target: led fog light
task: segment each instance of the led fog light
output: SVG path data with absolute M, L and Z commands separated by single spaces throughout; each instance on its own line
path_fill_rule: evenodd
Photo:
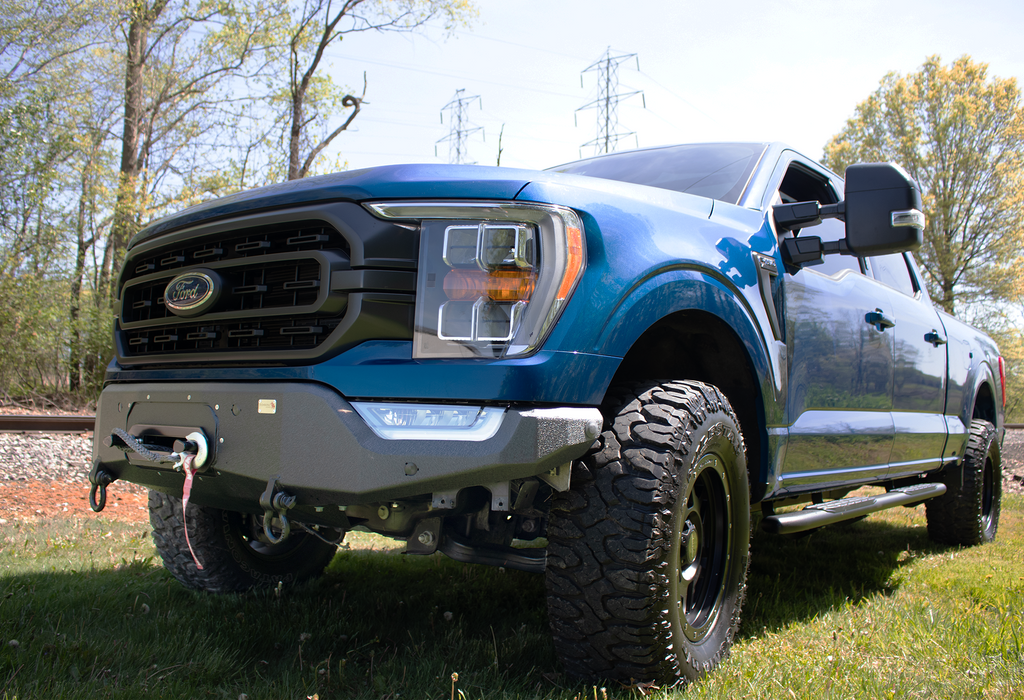
M 431 440 L 482 441 L 494 437 L 501 425 L 506 409 L 495 407 L 436 405 L 432 404 L 361 402 L 352 402 L 352 406 L 374 432 L 382 438 L 392 440 Z

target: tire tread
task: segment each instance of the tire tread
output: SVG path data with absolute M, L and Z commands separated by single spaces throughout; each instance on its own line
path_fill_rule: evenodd
M 928 533 L 931 539 L 944 544 L 969 546 L 981 544 L 994 539 L 998 524 L 1002 482 L 998 446 L 995 442 L 996 428 L 989 421 L 973 420 L 970 425 L 968 443 L 963 457 L 957 465 L 944 471 L 941 478 L 947 487 L 947 492 L 942 496 L 926 501 L 926 516 Z M 991 519 L 988 528 L 984 522 L 983 503 L 984 473 L 988 459 L 993 460 L 993 496 Z
M 177 580 L 190 589 L 218 593 L 236 592 L 275 584 L 279 579 L 288 582 L 303 580 L 319 575 L 334 556 L 336 548 L 305 534 L 291 535 L 304 539 L 288 558 L 276 564 L 274 570 L 261 570 L 258 558 L 249 557 L 251 561 L 239 550 L 240 544 L 229 539 L 230 514 L 225 511 L 190 503 L 187 515 L 189 541 L 203 567 L 202 571 L 196 567 L 186 541 L 181 499 L 151 489 L 148 502 L 154 543 L 167 569 Z
M 723 643 L 712 658 L 702 662 L 672 653 L 671 629 L 665 619 L 668 564 L 664 560 L 672 544 L 671 507 L 684 482 L 677 470 L 680 460 L 701 447 L 693 444 L 693 437 L 710 415 L 719 414 L 738 426 L 728 402 L 717 388 L 695 382 L 672 381 L 653 386 L 641 385 L 613 390 L 604 407 L 606 427 L 583 466 L 573 470 L 573 489 L 555 496 L 548 531 L 548 557 L 549 617 L 557 651 L 568 673 L 584 679 L 606 678 L 622 681 L 670 681 L 701 675 L 724 659 L 736 631 L 745 591 L 747 551 L 742 552 L 743 568 L 737 598 Z M 729 434 L 737 454 L 745 454 L 738 428 Z M 747 492 L 744 472 L 743 495 Z

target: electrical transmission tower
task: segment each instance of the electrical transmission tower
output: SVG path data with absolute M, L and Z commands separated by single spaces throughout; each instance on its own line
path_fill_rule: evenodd
M 435 156 L 437 152 L 437 144 L 447 141 L 449 145 L 449 155 L 448 162 L 452 164 L 467 164 L 468 148 L 467 141 L 469 136 L 478 131 L 482 131 L 482 127 L 476 126 L 471 123 L 468 116 L 468 107 L 474 101 L 479 101 L 482 110 L 482 101 L 479 96 L 464 96 L 464 89 L 458 89 L 450 102 L 442 108 L 441 120 L 444 124 L 444 112 L 448 110 L 450 130 L 447 136 L 437 141 L 435 145 Z
M 635 132 L 620 132 L 617 113 L 618 103 L 640 93 L 646 107 L 645 98 L 641 90 L 619 93 L 618 66 L 635 57 L 639 71 L 638 54 L 613 55 L 609 47 L 601 58 L 581 72 L 581 86 L 583 82 L 583 74 L 597 72 L 597 98 L 575 111 L 597 109 L 597 137 L 581 146 L 581 157 L 583 149 L 593 147 L 595 155 L 615 151 L 619 141 L 629 136 L 635 136 Z

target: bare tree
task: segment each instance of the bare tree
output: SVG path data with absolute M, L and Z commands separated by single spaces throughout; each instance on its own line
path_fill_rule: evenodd
M 388 2 L 381 0 L 304 0 L 300 3 L 284 3 L 281 23 L 277 30 L 279 41 L 272 51 L 276 69 L 267 71 L 266 76 L 288 75 L 288 86 L 276 86 L 271 82 L 271 100 L 277 104 L 277 127 L 280 131 L 287 156 L 287 180 L 299 179 L 312 173 L 317 159 L 334 140 L 351 126 L 363 107 L 367 88 L 366 73 L 360 94 L 341 89 L 324 70 L 326 51 L 351 33 L 373 31 L 391 31 L 408 32 L 422 30 L 430 20 L 441 19 L 448 30 L 473 16 L 476 11 L 470 0 L 403 0 Z M 348 112 L 336 126 L 331 125 L 339 114 Z

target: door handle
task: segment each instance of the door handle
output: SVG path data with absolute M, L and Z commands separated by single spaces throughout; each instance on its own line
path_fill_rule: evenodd
M 869 324 L 875 326 L 879 332 L 884 332 L 885 328 L 890 328 L 896 325 L 894 321 L 889 317 L 880 309 L 874 310 L 876 311 L 868 312 L 865 317 L 865 321 Z
M 947 339 L 936 330 L 934 329 L 924 335 L 924 340 L 932 344 L 936 348 L 947 343 Z

